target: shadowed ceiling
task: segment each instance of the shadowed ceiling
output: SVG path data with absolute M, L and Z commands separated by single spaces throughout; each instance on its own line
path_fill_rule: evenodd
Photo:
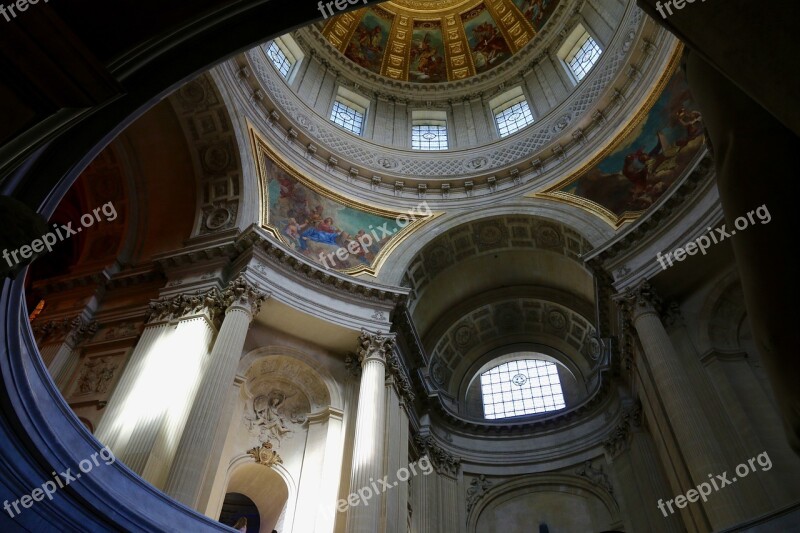
M 376 6 L 350 12 L 330 18 L 320 29 L 328 41 L 351 61 L 368 70 L 393 80 L 423 83 L 435 83 L 460 80 L 488 71 L 503 63 L 532 40 L 547 22 L 560 0 L 393 0 Z

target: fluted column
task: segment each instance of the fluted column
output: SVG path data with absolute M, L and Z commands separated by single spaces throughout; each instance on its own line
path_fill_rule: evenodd
M 177 500 L 191 507 L 197 507 L 209 461 L 217 457 L 221 451 L 214 446 L 216 434 L 225 405 L 228 389 L 233 385 L 237 367 L 240 359 L 251 320 L 258 312 L 267 295 L 258 291 L 241 276 L 229 284 L 220 296 L 221 306 L 226 309 L 225 316 L 213 347 L 195 399 L 192 405 L 166 484 L 165 491 Z
M 387 357 L 388 374 L 386 381 L 386 423 L 384 440 L 386 453 L 385 460 L 385 473 L 391 479 L 396 479 L 397 485 L 383 494 L 383 514 L 387 518 L 379 531 L 387 533 L 406 533 L 408 528 L 407 521 L 408 493 L 408 481 L 397 479 L 397 472 L 402 468 L 407 467 L 409 461 L 408 446 L 408 416 L 406 410 L 414 397 L 410 384 L 398 356 L 394 353 L 389 353 Z
M 40 346 L 40 355 L 52 378 L 58 387 L 63 392 L 77 361 L 76 347 L 88 338 L 92 337 L 97 330 L 97 322 L 87 322 L 79 316 L 71 320 L 67 319 L 34 326 L 34 332 Z
M 363 331 L 359 339 L 358 359 L 362 369 L 357 413 L 350 485 L 351 494 L 364 487 L 370 487 L 371 483 L 383 477 L 383 439 L 385 423 L 385 396 L 386 356 L 393 349 L 394 338 L 388 335 Z M 349 509 L 347 528 L 348 533 L 375 533 L 379 530 L 381 503 L 373 501 L 368 507 L 362 503 Z
M 675 350 L 656 309 L 660 304 L 652 288 L 645 282 L 635 290 L 629 290 L 626 295 L 631 306 L 632 320 L 643 348 L 645 357 L 660 397 L 695 486 L 709 481 L 709 476 L 729 471 L 736 466 L 724 462 L 724 455 L 709 429 L 710 424 L 701 407 L 700 400 Z M 698 502 L 693 505 L 702 504 L 714 529 L 745 520 L 735 487 L 728 486 L 720 490 L 713 492 L 705 503 Z M 695 487 L 680 487 L 684 492 Z M 674 495 L 666 495 L 666 500 Z
M 627 527 L 632 531 L 658 531 L 664 533 L 678 533 L 685 531 L 678 514 L 665 516 L 657 509 L 656 502 L 671 490 L 664 474 L 651 438 L 643 426 L 641 405 L 637 403 L 626 410 L 609 438 L 603 444 L 621 489 L 624 505 L 623 509 Z
M 415 436 L 414 440 L 421 456 L 427 456 L 434 469 L 430 476 L 415 476 L 412 480 L 413 484 L 421 481 L 427 492 L 421 496 L 428 502 L 421 509 L 422 515 L 416 524 L 419 528 L 419 533 L 430 531 L 462 531 L 462 518 L 458 495 L 461 459 L 453 455 L 441 446 L 429 432 L 429 428 L 423 428 L 425 434 Z M 425 482 L 420 479 L 426 477 L 430 478 Z
M 163 487 L 204 368 L 215 331 L 214 319 L 216 310 L 208 295 L 196 294 L 165 298 L 151 304 L 149 321 L 127 364 L 121 379 L 109 401 L 108 408 L 96 431 L 97 438 L 109 446 L 118 458 L 156 487 Z

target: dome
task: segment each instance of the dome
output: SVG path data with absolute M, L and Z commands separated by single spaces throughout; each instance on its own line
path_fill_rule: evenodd
M 325 39 L 351 62 L 361 68 L 389 79 L 425 84 L 462 80 L 490 71 L 501 65 L 533 41 L 549 21 L 561 0 L 510 0 L 495 2 L 486 2 L 482 0 L 394 0 L 330 18 L 318 26 Z

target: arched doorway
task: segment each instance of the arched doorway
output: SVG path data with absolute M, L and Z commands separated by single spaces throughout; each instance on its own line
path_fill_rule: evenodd
M 260 515 L 257 506 L 250 498 L 243 494 L 234 492 L 230 492 L 226 494 L 222 509 L 219 518 L 219 522 L 233 527 L 236 524 L 243 518 L 247 520 L 247 533 L 258 533 L 260 529 Z

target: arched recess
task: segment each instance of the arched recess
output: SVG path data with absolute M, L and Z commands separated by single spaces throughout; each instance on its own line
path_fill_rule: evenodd
M 544 474 L 521 477 L 493 487 L 482 496 L 468 515 L 467 528 L 468 533 L 528 533 L 541 523 L 546 523 L 551 531 L 602 531 L 620 528 L 622 523 L 619 506 L 612 494 L 599 486 L 579 477 L 562 474 Z
M 294 515 L 297 491 L 297 487 L 288 471 L 281 464 L 270 467 L 254 463 L 249 455 L 243 455 L 234 459 L 230 465 L 226 493 L 236 492 L 245 495 L 255 503 L 259 512 L 261 523 L 260 531 L 268 533 L 275 529 L 282 532 L 287 531 L 292 531 L 292 519 Z
M 268 346 L 253 350 L 242 358 L 239 366 L 238 393 L 220 463 L 212 485 L 207 514 L 218 517 L 226 492 L 239 491 L 231 485 L 236 468 L 243 465 L 274 469 L 283 476 L 290 490 L 279 532 L 332 530 L 335 516 L 329 511 L 334 507 L 341 478 L 344 437 L 342 395 L 334 379 L 308 354 L 289 346 Z M 268 443 L 281 461 L 273 466 L 258 464 L 253 456 L 243 454 Z M 249 482 L 247 476 L 259 472 L 251 468 L 239 474 L 241 483 Z M 315 508 L 298 507 L 298 502 L 319 502 Z M 256 501 L 253 495 L 243 492 Z

